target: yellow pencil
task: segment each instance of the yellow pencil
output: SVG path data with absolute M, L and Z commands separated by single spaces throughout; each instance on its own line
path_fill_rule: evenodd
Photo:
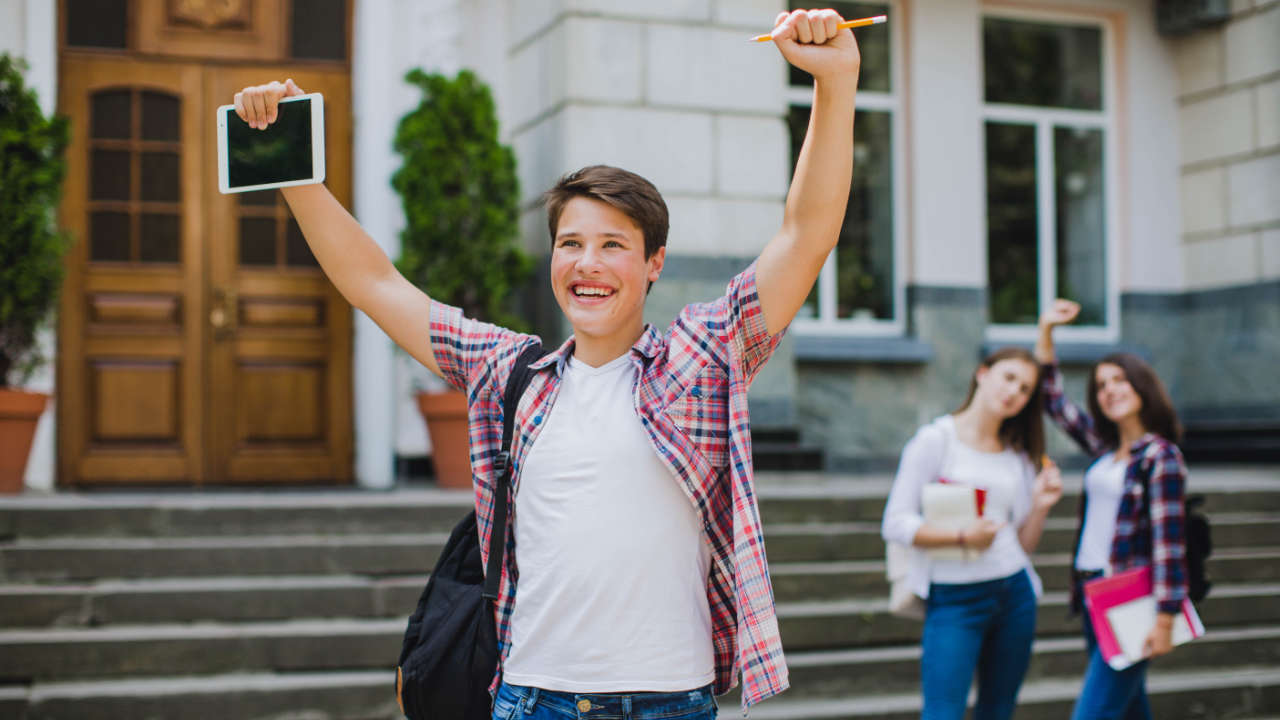
M 887 15 L 879 15 L 860 19 L 842 22 L 837 25 L 837 29 L 848 29 L 864 27 L 876 24 L 887 23 Z M 766 42 L 772 40 L 771 34 L 764 34 L 752 38 L 752 41 L 759 42 Z

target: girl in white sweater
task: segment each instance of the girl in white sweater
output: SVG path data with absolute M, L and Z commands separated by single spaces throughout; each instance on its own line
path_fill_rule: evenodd
M 1045 458 L 1039 366 L 1027 350 L 1009 347 L 986 358 L 973 374 L 968 397 L 960 409 L 921 427 L 905 447 L 885 511 L 881 533 L 886 540 L 911 547 L 911 590 L 927 601 L 922 654 L 923 720 L 961 720 L 975 672 L 979 686 L 973 720 L 1005 720 L 1011 716 L 1030 657 L 1041 585 L 1028 556 L 1039 543 L 1047 514 L 1062 494 L 1060 471 Z M 920 499 L 926 485 L 940 480 L 976 487 L 984 497 L 982 516 L 959 531 L 926 524 Z M 928 553 L 935 548 L 962 548 L 963 553 Z

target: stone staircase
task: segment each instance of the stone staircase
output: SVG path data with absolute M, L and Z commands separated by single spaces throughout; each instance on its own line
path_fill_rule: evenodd
M 284 493 L 82 494 L 0 499 L 0 719 L 236 718 L 266 720 L 397 719 L 391 687 L 403 623 L 449 530 L 468 508 L 470 495 L 429 490 L 390 492 L 293 491 Z M 877 533 L 888 479 L 786 472 L 760 474 L 759 489 L 779 613 L 794 686 L 788 693 L 753 708 L 751 718 L 798 720 L 919 717 L 918 625 L 884 613 L 883 546 Z M 1280 715 L 1280 473 L 1277 468 L 1239 469 L 1195 467 L 1192 490 L 1205 493 L 1214 525 L 1213 592 L 1200 608 L 1210 634 L 1157 662 L 1149 681 L 1156 718 L 1258 718 Z M 1046 584 L 1035 656 L 1021 699 L 1019 718 L 1065 718 L 1078 689 L 1084 654 L 1075 621 L 1066 619 L 1065 600 L 1075 497 L 1067 496 L 1051 518 L 1037 563 Z M 720 700 L 725 718 L 738 715 L 737 692 Z

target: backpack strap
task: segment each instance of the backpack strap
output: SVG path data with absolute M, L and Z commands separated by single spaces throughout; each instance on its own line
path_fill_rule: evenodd
M 533 375 L 529 366 L 543 355 L 541 343 L 536 341 L 526 346 L 516 360 L 507 383 L 503 399 L 503 435 L 499 453 L 494 463 L 495 477 L 495 508 L 483 594 L 484 598 L 496 601 L 506 543 L 506 534 L 510 483 L 512 472 L 511 452 L 514 421 L 518 404 Z

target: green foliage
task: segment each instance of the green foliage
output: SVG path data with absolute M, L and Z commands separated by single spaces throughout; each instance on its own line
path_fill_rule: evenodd
M 511 293 L 529 277 L 533 262 L 518 246 L 519 191 L 513 151 L 498 142 L 498 122 L 489 89 L 469 70 L 461 70 L 455 79 L 414 69 L 408 73 L 405 80 L 421 89 L 423 101 L 400 120 L 393 147 L 404 157 L 404 165 L 393 175 L 392 184 L 402 197 L 407 225 L 401 236 L 402 252 L 396 268 L 433 298 L 461 308 L 469 316 L 511 327 L 523 324 L 507 310 Z
M 22 76 L 26 64 L 0 53 L 0 386 L 23 384 L 40 362 L 35 333 L 56 303 L 63 272 L 62 259 L 68 245 L 68 238 L 58 230 L 55 215 L 65 168 L 63 154 L 68 143 L 68 124 L 65 117 L 46 118 L 41 111 L 34 92 L 26 87 Z

